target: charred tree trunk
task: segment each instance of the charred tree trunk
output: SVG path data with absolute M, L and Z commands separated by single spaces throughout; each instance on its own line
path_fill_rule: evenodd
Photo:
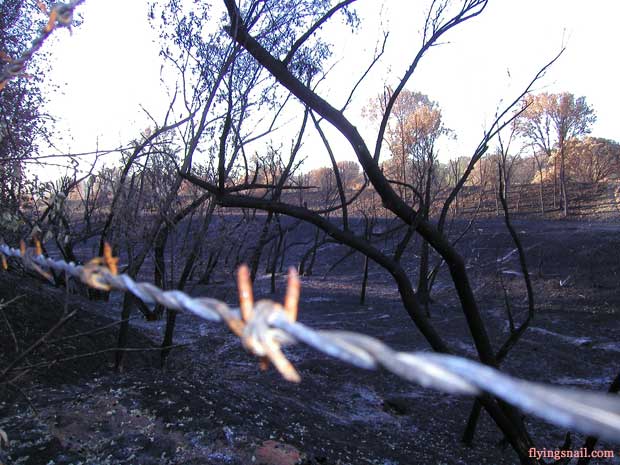
M 422 238 L 421 242 L 420 261 L 417 292 L 419 301 L 424 307 L 427 316 L 430 316 L 430 299 L 429 270 L 430 248 L 428 241 Z M 432 181 L 433 177 L 433 161 L 428 161 L 428 168 L 426 172 L 425 186 L 423 202 L 418 213 L 423 220 L 427 221 L 430 214 Z
M 262 230 L 257 243 L 255 247 L 254 252 L 250 260 L 251 280 L 254 281 L 258 272 L 259 265 L 263 250 L 268 241 L 267 241 L 271 223 L 273 218 L 273 212 L 268 212 L 267 216 L 263 224 Z
M 129 330 L 129 325 L 128 321 L 131 315 L 132 310 L 135 303 L 135 299 L 131 293 L 127 292 L 124 296 L 121 314 L 121 320 L 122 322 L 119 328 L 117 347 L 120 349 L 127 347 Z M 120 350 L 115 353 L 115 370 L 118 372 L 124 372 L 124 352 Z
M 557 157 L 555 157 L 554 160 L 554 164 L 553 175 L 554 179 L 553 184 L 553 209 L 557 208 L 557 188 L 558 184 L 557 167 Z
M 499 179 L 500 181 L 498 195 L 504 214 L 504 221 L 514 244 L 517 249 L 521 271 L 523 275 L 526 288 L 528 307 L 528 314 L 525 320 L 519 327 L 515 329 L 511 321 L 511 331 L 510 335 L 496 354 L 496 359 L 499 365 L 505 359 L 509 352 L 516 344 L 529 326 L 535 314 L 535 309 L 534 294 L 524 249 L 521 241 L 516 230 L 513 226 L 511 221 L 507 198 L 506 175 L 502 165 L 498 163 Z M 479 401 L 475 401 L 468 419 L 465 431 L 463 435 L 463 442 L 471 445 L 477 424 L 481 411 L 481 405 Z M 517 424 L 525 436 L 526 431 L 520 418 Z
M 275 295 L 276 289 L 276 280 L 275 280 L 278 262 L 282 253 L 282 247 L 286 232 L 282 227 L 278 218 L 278 239 L 275 243 L 271 261 L 269 267 L 269 271 L 271 274 L 270 284 L 271 288 L 271 293 Z
M 561 201 L 563 209 L 563 216 L 566 218 L 568 215 L 568 207 L 567 186 L 565 166 L 565 144 L 563 139 L 561 138 L 559 142 L 560 150 L 560 181 Z
M 368 279 L 369 263 L 369 259 L 367 255 L 364 255 L 364 270 L 361 290 L 360 297 L 360 304 L 363 305 L 365 304 L 366 295 Z M 372 237 L 375 218 L 370 219 L 365 215 L 364 219 L 365 221 L 365 226 L 364 237 L 368 240 Z
M 166 289 L 166 273 L 165 250 L 168 239 L 169 231 L 168 227 L 164 227 L 156 237 L 154 247 L 154 284 L 162 289 Z M 155 307 L 154 312 L 156 318 L 160 319 L 164 311 L 164 307 L 158 303 Z
M 360 305 L 364 305 L 365 303 L 367 286 L 368 278 L 369 264 L 369 260 L 368 256 L 364 256 L 364 271 L 360 296 Z
M 429 306 L 430 302 L 429 287 L 429 265 L 430 249 L 427 241 L 423 240 L 421 242 L 420 261 L 418 283 L 417 291 L 420 302 L 424 307 L 426 315 L 430 317 L 430 311 Z
M 213 211 L 216 203 L 212 203 L 205 213 L 204 221 L 200 230 L 193 242 L 192 247 L 187 258 L 176 287 L 179 290 L 184 290 L 194 267 L 202 252 L 202 246 L 209 229 Z M 171 309 L 166 309 L 166 325 L 164 337 L 162 343 L 162 350 L 160 356 L 161 367 L 164 368 L 166 360 L 170 353 L 173 342 L 174 331 L 178 311 Z
M 315 232 L 314 244 L 310 247 L 302 257 L 299 267 L 299 272 L 300 276 L 312 276 L 312 264 L 306 268 L 306 264 L 307 260 L 314 256 L 318 248 L 323 245 L 323 241 L 319 241 L 320 234 L 320 230 L 317 228 Z
M 199 280 L 199 284 L 208 285 L 210 281 L 211 277 L 213 271 L 217 265 L 221 254 L 222 248 L 220 247 L 215 251 L 211 251 L 204 270 Z

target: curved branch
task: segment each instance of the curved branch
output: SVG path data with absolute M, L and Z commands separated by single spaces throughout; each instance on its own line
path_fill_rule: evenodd
M 391 94 L 386 106 L 380 125 L 376 141 L 373 159 L 378 162 L 386 128 L 392 109 L 395 104 L 398 97 L 415 70 L 424 55 L 439 39 L 443 35 L 455 26 L 480 14 L 486 7 L 488 0 L 469 0 L 464 2 L 463 6 L 460 12 L 449 20 L 440 25 L 438 23 L 443 12 L 448 4 L 444 3 L 438 6 L 434 16 L 432 16 L 434 8 L 436 2 L 434 1 L 427 15 L 424 30 L 424 38 L 422 46 L 417 53 L 414 59 L 397 86 Z M 430 27 L 432 30 L 432 34 L 428 39 L 426 38 Z
M 409 314 L 416 325 L 434 350 L 445 353 L 449 352 L 447 347 L 428 320 L 418 303 L 405 271 L 399 264 L 388 257 L 367 241 L 348 230 L 341 230 L 328 220 L 320 215 L 305 208 L 273 200 L 242 195 L 235 195 L 219 191 L 217 187 L 189 173 L 178 172 L 180 176 L 200 187 L 215 194 L 215 202 L 219 205 L 224 207 L 257 209 L 273 213 L 277 213 L 299 219 L 312 224 L 339 242 L 357 250 L 376 262 L 388 271 L 395 278 Z
M 231 26 L 227 27 L 228 33 L 240 44 L 286 88 L 304 103 L 332 124 L 348 140 L 355 152 L 362 167 L 381 198 L 384 206 L 408 224 L 413 224 L 417 215 L 416 211 L 400 198 L 388 182 L 377 162 L 372 156 L 361 135 L 355 126 L 340 112 L 302 83 L 279 61 L 275 58 L 250 35 L 241 21 L 234 0 L 225 0 L 231 19 Z M 417 230 L 442 257 L 446 260 L 473 338 L 481 360 L 492 366 L 496 366 L 493 350 L 473 293 L 463 259 L 451 245 L 449 241 L 432 225 L 424 219 L 419 222 Z
M 340 175 L 340 171 L 333 152 L 328 140 L 320 126 L 319 122 L 311 111 L 311 116 L 315 127 L 320 136 L 323 143 L 329 155 L 331 161 L 334 174 L 340 199 L 340 203 L 339 207 L 342 209 L 343 226 L 345 230 L 349 229 L 348 222 L 348 215 L 346 198 L 342 180 Z
M 479 159 L 486 153 L 490 140 L 494 137 L 504 128 L 515 120 L 525 111 L 526 107 L 522 108 L 507 120 L 501 123 L 502 118 L 524 98 L 530 91 L 533 86 L 556 61 L 557 61 L 564 51 L 563 48 L 556 56 L 540 69 L 521 94 L 510 103 L 495 119 L 489 130 L 486 131 L 482 139 L 471 158 L 469 163 L 463 174 L 450 193 L 443 205 L 438 224 L 438 229 L 442 232 L 448 212 L 450 206 L 464 185 Z
M 288 66 L 297 51 L 310 36 L 315 32 L 328 20 L 337 12 L 348 5 L 356 1 L 357 0 L 345 0 L 336 5 L 327 12 L 313 25 L 301 36 L 297 40 L 292 46 L 290 50 L 282 62 L 284 66 Z

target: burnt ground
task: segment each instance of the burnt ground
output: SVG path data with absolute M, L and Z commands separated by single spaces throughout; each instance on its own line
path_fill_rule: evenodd
M 7 432 L 12 445 L 0 454 L 0 462 L 7 464 L 290 464 L 294 463 L 317 464 L 514 464 L 518 460 L 489 419 L 484 414 L 472 448 L 458 442 L 473 400 L 422 389 L 385 372 L 357 370 L 304 347 L 287 348 L 287 355 L 299 370 L 303 381 L 297 385 L 284 382 L 274 371 L 260 372 L 257 363 L 224 328 L 180 314 L 175 342 L 189 345 L 173 351 L 165 370 L 159 369 L 156 350 L 130 352 L 125 373 L 113 373 L 111 351 L 54 364 L 58 359 L 111 349 L 116 341 L 116 328 L 45 344 L 27 358 L 27 364 L 50 362 L 51 366 L 34 370 L 0 392 L 0 428 Z M 620 269 L 620 223 L 522 220 L 515 223 L 527 250 L 537 301 L 537 314 L 531 327 L 502 366 L 506 372 L 531 380 L 604 391 L 620 369 L 620 298 L 618 276 Z M 400 351 L 429 350 L 403 309 L 393 282 L 379 267 L 373 266 L 366 305 L 358 305 L 363 260 L 355 255 L 325 276 L 330 266 L 347 251 L 332 244 L 323 248 L 313 276 L 302 278 L 301 321 L 316 328 L 353 330 L 376 336 Z M 4 308 L 0 321 L 1 367 L 15 358 L 16 348 L 9 324 L 22 350 L 56 322 L 66 307 L 80 311 L 53 339 L 59 339 L 118 321 L 119 305 L 90 302 L 16 273 L 0 274 L 0 296 L 5 302 L 17 295 L 22 297 Z M 524 288 L 513 247 L 502 223 L 498 219 L 479 220 L 459 246 L 466 259 L 479 304 L 496 348 L 509 332 L 500 279 L 508 291 L 516 320 L 522 319 L 526 308 Z M 452 349 L 460 355 L 476 356 L 461 311 L 444 269 L 433 291 L 432 321 Z M 160 341 L 164 322 L 132 321 L 131 347 L 153 349 Z M 565 432 L 530 417 L 526 421 L 538 448 L 557 449 L 563 442 Z M 233 304 L 235 295 L 230 274 L 221 274 L 212 285 L 193 290 L 196 294 L 220 297 Z M 269 298 L 269 276 L 257 279 L 255 295 Z M 599 463 L 620 463 L 620 446 L 607 446 L 616 451 L 616 458 Z M 573 448 L 581 447 L 583 438 L 573 434 Z M 279 299 L 284 286 L 284 276 L 278 276 Z M 414 255 L 409 256 L 410 272 L 415 275 Z

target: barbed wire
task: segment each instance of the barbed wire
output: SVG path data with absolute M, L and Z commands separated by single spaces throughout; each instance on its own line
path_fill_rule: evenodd
M 23 52 L 19 58 L 14 59 L 8 56 L 5 52 L 0 50 L 0 60 L 5 62 L 4 66 L 0 69 L 0 91 L 2 91 L 8 82 L 15 77 L 25 74 L 25 69 L 28 62 L 33 56 L 42 46 L 45 41 L 57 27 L 66 27 L 70 30 L 73 19 L 73 13 L 75 8 L 86 0 L 74 0 L 67 3 L 55 3 L 48 12 L 42 2 L 38 1 L 38 6 L 44 13 L 48 15 L 48 21 L 46 25 L 42 27 L 39 34 L 33 41 L 29 49 Z
M 360 368 L 369 369 L 383 368 L 408 381 L 448 393 L 475 396 L 489 394 L 553 424 L 620 444 L 620 397 L 611 394 L 559 387 L 518 379 L 475 361 L 457 356 L 425 352 L 400 352 L 392 349 L 377 339 L 360 333 L 331 330 L 315 330 L 297 321 L 297 312 L 300 284 L 294 268 L 290 270 L 284 305 L 270 300 L 260 300 L 254 303 L 249 272 L 246 266 L 239 268 L 238 279 L 240 306 L 236 309 L 217 299 L 192 297 L 178 290 L 163 290 L 149 283 L 136 281 L 126 274 L 118 274 L 116 258 L 112 257 L 110 246 L 105 246 L 103 257 L 94 258 L 83 266 L 43 256 L 39 243 L 34 250 L 27 249 L 23 242 L 19 250 L 0 243 L 0 256 L 4 268 L 7 268 L 7 257 L 21 260 L 26 267 L 45 274 L 45 269 L 65 273 L 94 288 L 107 291 L 114 290 L 129 292 L 146 303 L 158 303 L 168 308 L 193 314 L 204 320 L 225 323 L 240 339 L 245 348 L 261 359 L 261 367 L 265 368 L 270 361 L 286 380 L 300 382 L 300 376 L 280 348 L 302 342 L 323 353 Z

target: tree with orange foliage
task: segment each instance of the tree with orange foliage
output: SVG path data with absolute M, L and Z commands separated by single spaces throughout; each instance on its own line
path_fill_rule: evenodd
M 526 96 L 523 101 L 524 109 L 519 120 L 519 132 L 550 159 L 555 148 L 559 156 L 553 159 L 554 167 L 554 207 L 556 203 L 556 189 L 558 182 L 558 159 L 559 165 L 560 206 L 565 217 L 568 215 L 568 203 L 566 189 L 566 152 L 567 144 L 570 139 L 577 138 L 590 132 L 590 126 L 595 122 L 596 118 L 594 111 L 587 103 L 585 97 L 576 98 L 573 94 L 566 92 L 555 94 L 544 93 Z
M 566 169 L 569 179 L 579 182 L 586 182 L 595 183 L 611 177 L 619 175 L 618 170 L 620 159 L 620 143 L 608 139 L 593 137 L 586 137 L 582 140 L 578 139 L 572 139 L 566 142 Z
M 437 193 L 441 189 L 442 177 L 438 175 L 438 165 L 436 143 L 440 137 L 449 135 L 450 131 L 443 125 L 441 112 L 438 103 L 421 93 L 403 90 L 396 100 L 392 112 L 392 116 L 388 121 L 385 139 L 392 156 L 391 160 L 387 163 L 387 173 L 391 182 L 397 186 L 403 199 L 419 209 L 419 214 L 427 220 Z M 425 305 L 427 313 L 430 295 L 428 278 L 430 249 L 427 241 L 423 239 L 421 244 L 418 283 L 418 295 L 421 302 Z M 385 111 L 385 105 L 391 91 L 377 99 L 375 112 L 382 116 Z

